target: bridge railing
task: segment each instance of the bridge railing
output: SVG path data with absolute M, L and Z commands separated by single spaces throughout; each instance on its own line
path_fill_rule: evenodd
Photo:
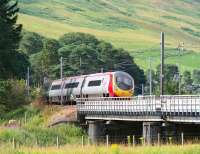
M 115 114 L 119 115 L 123 114 L 134 115 L 160 115 L 160 116 L 164 115 L 169 116 L 200 116 L 200 96 L 190 95 L 183 95 L 179 96 L 175 95 L 167 95 L 163 96 L 159 96 L 161 97 L 154 96 L 150 96 L 124 97 L 107 97 L 85 98 L 79 98 L 76 100 L 77 102 L 78 111 L 81 113 L 94 114 L 110 114 L 115 115 Z
M 161 106 L 161 110 L 164 115 L 182 116 L 199 116 L 200 110 L 200 96 L 190 95 L 173 96 L 168 95 L 170 96 L 161 96 L 160 98 Z
M 114 97 L 109 97 L 103 98 L 105 97 L 89 98 L 81 98 L 77 99 L 77 103 L 78 111 L 81 113 L 88 113 L 93 114 L 91 113 L 100 114 L 128 114 L 147 115 L 156 114 L 161 111 L 161 103 L 159 103 L 159 99 L 157 97 L 153 96 L 146 96 L 142 97 L 138 96 L 140 97 L 129 97 L 125 98 L 119 97 L 118 98 Z

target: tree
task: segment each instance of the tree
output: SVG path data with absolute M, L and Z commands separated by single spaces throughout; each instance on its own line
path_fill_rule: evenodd
M 59 41 L 50 39 L 43 39 L 43 47 L 42 51 L 37 53 L 30 56 L 30 60 L 34 71 L 34 80 L 42 83 L 44 77 L 49 77 L 52 79 L 56 79 L 60 78 L 60 64 L 59 59 L 62 55 L 63 59 L 63 74 L 66 78 L 66 76 L 74 76 L 83 74 L 98 73 L 103 69 L 104 72 L 111 71 L 123 71 L 127 72 L 132 75 L 135 80 L 136 88 L 136 93 L 141 92 L 141 88 L 137 88 L 141 86 L 141 84 L 145 82 L 145 78 L 143 70 L 139 68 L 137 64 L 134 61 L 133 57 L 131 57 L 129 53 L 123 49 L 116 49 L 109 43 L 99 40 L 94 36 L 89 34 L 79 33 L 69 33 L 62 36 Z
M 200 70 L 195 69 L 194 71 L 193 69 L 193 76 L 194 84 L 200 84 Z
M 158 84 L 158 80 L 156 80 L 156 75 L 154 70 L 152 70 L 148 69 L 146 72 L 145 77 L 146 75 L 146 79 L 145 92 L 148 94 L 150 94 L 150 70 L 151 72 L 152 82 L 151 80 L 152 84 L 152 94 L 156 91 L 156 87 L 159 83 Z
M 178 94 L 178 90 L 179 88 L 178 89 L 179 82 L 178 75 L 179 71 L 177 66 L 175 65 L 170 64 L 166 64 L 164 67 L 164 94 Z M 161 65 L 157 66 L 156 77 L 156 79 L 159 83 L 160 81 L 160 66 Z M 157 87 L 157 93 L 159 90 L 159 84 Z
M 41 56 L 42 52 L 38 52 L 38 53 L 31 55 L 29 59 L 30 59 L 32 74 L 31 72 L 32 82 L 35 83 L 42 83 L 43 81 L 43 74 L 41 64 Z
M 133 57 L 131 57 L 129 53 L 123 49 L 116 49 L 109 43 L 102 41 L 99 40 L 93 36 L 89 34 L 79 33 L 70 33 L 63 35 L 59 40 L 60 42 L 63 47 L 58 50 L 60 56 L 64 57 L 67 61 L 64 61 L 64 69 L 65 75 L 69 75 L 67 76 L 74 75 L 83 74 L 96 73 L 101 71 L 101 67 L 105 71 L 123 71 L 127 72 L 132 75 L 135 80 L 136 88 L 136 93 L 141 92 L 141 88 L 138 88 L 141 84 L 145 82 L 145 78 L 143 70 L 139 68 L 137 64 L 135 64 Z M 59 72 L 56 73 L 59 74 Z
M 99 42 L 95 36 L 88 34 L 78 32 L 76 33 L 69 33 L 65 34 L 61 37 L 60 37 L 59 41 L 63 46 L 66 45 L 72 44 L 75 45 L 85 44 L 87 45 L 94 46 L 98 44 Z
M 49 57 L 50 65 L 53 64 L 58 63 L 59 61 L 58 50 L 61 46 L 57 40 L 53 39 L 44 39 L 43 51 L 49 52 L 48 53 Z
M 0 118 L 3 117 L 3 116 L 5 113 L 20 107 L 28 102 L 25 93 L 26 89 L 25 82 L 24 80 L 17 80 L 19 81 L 13 80 L 7 80 L 5 81 L 0 81 Z
M 107 62 L 109 63 L 105 64 L 112 67 L 110 68 L 115 71 L 119 71 L 118 70 L 127 72 L 128 73 L 134 78 L 135 82 L 135 93 L 137 94 L 141 94 L 142 92 L 142 90 L 141 85 L 145 83 L 145 78 L 144 71 L 141 69 L 139 67 L 134 61 L 133 57 L 131 57 L 129 53 L 126 51 L 122 49 L 114 49 L 113 53 L 112 51 Z M 112 62 L 112 61 L 114 62 L 110 65 L 110 61 Z M 111 60 L 109 60 L 109 59 L 113 59 Z
M 1 0 L 0 3 L 0 54 L 0 78 L 2 79 L 13 78 L 17 78 L 17 77 L 21 78 L 25 76 L 26 68 L 26 67 L 28 63 L 27 59 L 23 53 L 22 55 L 19 51 L 18 53 L 19 44 L 21 37 L 21 33 L 22 25 L 20 24 L 16 24 L 17 18 L 17 14 L 19 10 L 17 2 L 12 0 Z
M 42 84 L 44 77 L 48 77 L 55 78 L 55 65 L 59 63 L 58 50 L 60 47 L 60 45 L 58 41 L 54 39 L 43 39 L 43 44 L 42 51 L 31 55 L 30 58 L 31 63 L 33 71 L 33 79 L 35 83 L 36 81 Z
M 22 39 L 20 43 L 20 48 L 25 54 L 29 55 L 34 54 L 40 52 L 43 48 L 43 36 L 42 38 L 39 34 L 31 32 L 24 32 L 23 35 Z
M 191 77 L 191 72 L 189 71 L 184 71 L 183 75 L 183 79 L 182 90 L 184 94 L 190 94 L 194 93 L 193 84 L 192 86 L 193 82 L 193 81 Z
M 184 71 L 183 76 L 183 84 L 186 85 L 192 85 L 193 81 L 191 77 L 191 72 L 189 71 Z

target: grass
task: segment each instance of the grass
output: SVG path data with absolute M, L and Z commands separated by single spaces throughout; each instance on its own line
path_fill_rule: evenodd
M 179 55 L 179 51 L 177 49 L 173 48 L 166 48 L 165 53 L 165 63 L 179 65 L 181 72 L 183 72 L 187 70 L 191 71 L 194 69 L 198 69 L 200 65 L 199 56 L 200 58 L 200 53 L 184 50 L 186 51 L 181 52 L 181 55 Z M 144 50 L 146 51 L 140 50 L 142 51 L 134 52 L 132 54 L 134 58 L 135 56 L 135 61 L 141 66 L 145 69 L 149 68 L 149 57 L 151 57 L 151 64 L 154 69 L 160 64 L 160 52 L 158 48 L 154 48 L 156 49 Z
M 32 148 L 22 147 L 18 149 L 14 150 L 11 149 L 7 147 L 9 145 L 5 145 L 4 148 L 0 148 L 0 154 L 8 153 L 11 154 L 68 154 L 66 153 L 73 154 L 178 154 L 176 153 L 183 154 L 196 154 L 200 153 L 200 146 L 198 145 L 190 145 L 178 146 L 174 145 L 160 146 L 161 147 L 155 146 L 145 146 L 129 147 L 123 146 L 113 145 L 107 148 L 108 147 L 102 146 L 96 146 L 88 145 L 83 147 L 79 145 L 67 145 L 59 148 L 59 149 L 55 147 L 42 148 L 36 147 Z
M 80 137 L 81 139 L 81 136 L 85 135 L 84 131 L 79 127 L 72 124 L 63 124 L 55 127 L 49 128 L 47 127 L 48 123 L 48 117 L 53 114 L 52 108 L 47 107 L 42 110 L 36 109 L 32 107 L 23 107 L 25 108 L 18 109 L 5 115 L 1 120 L 0 126 L 0 145 L 10 143 L 10 142 L 14 137 L 17 145 L 32 146 L 36 144 L 43 146 L 51 146 L 56 145 L 57 139 L 58 136 L 59 140 L 59 141 L 61 145 L 68 144 L 76 144 L 81 142 Z M 17 121 L 18 122 L 17 127 L 11 128 L 13 127 L 2 127 L 9 123 L 7 122 L 12 119 L 13 119 Z M 25 116 L 26 118 L 26 123 L 25 120 Z
M 198 53 L 200 48 L 199 43 L 200 39 L 199 35 L 200 31 L 199 11 L 200 7 L 199 2 L 195 0 L 159 1 L 141 0 L 135 0 L 125 1 L 122 3 L 118 0 L 101 0 L 103 1 L 95 0 L 84 0 L 80 1 L 74 0 L 53 0 L 55 1 L 48 0 L 44 1 L 38 0 L 19 0 L 21 11 L 18 22 L 23 24 L 25 30 L 36 32 L 47 37 L 54 38 L 58 38 L 65 33 L 72 32 L 80 32 L 89 33 L 94 35 L 101 39 L 112 43 L 115 47 L 127 49 L 135 57 L 136 61 L 142 68 L 147 69 L 148 65 L 144 59 L 154 55 L 152 48 L 156 48 L 157 55 L 159 54 L 160 31 L 166 32 L 166 44 L 167 48 L 177 48 L 179 42 L 184 42 L 185 46 L 184 45 L 185 50 L 191 52 L 190 55 L 185 55 L 181 57 L 174 56 L 167 62 L 175 64 L 180 59 L 180 65 L 185 69 L 191 70 L 200 66 L 198 60 L 191 58 L 199 55 L 194 52 Z M 159 56 L 156 56 L 156 61 L 159 61 Z M 141 56 L 137 54 L 142 50 Z
M 182 31 L 183 30 L 187 32 L 192 35 L 197 36 L 195 37 L 200 37 L 200 32 L 195 31 L 189 28 L 182 27 Z

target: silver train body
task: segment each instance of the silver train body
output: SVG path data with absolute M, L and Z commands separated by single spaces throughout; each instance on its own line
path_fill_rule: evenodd
M 57 103 L 61 102 L 61 98 L 63 103 L 74 101 L 76 97 L 77 98 L 84 97 L 84 98 L 93 97 L 128 97 L 133 96 L 134 90 L 134 79 L 127 73 L 120 71 L 116 71 L 118 72 L 113 72 L 101 73 L 85 75 L 72 77 L 69 77 L 53 81 L 50 88 L 49 93 L 49 101 L 53 103 Z

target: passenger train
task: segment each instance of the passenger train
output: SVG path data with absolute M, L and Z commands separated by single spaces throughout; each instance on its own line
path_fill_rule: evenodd
M 134 80 L 128 73 L 120 71 L 115 71 L 117 72 L 110 72 L 93 74 L 77 76 L 73 77 L 69 77 L 53 81 L 50 88 L 49 93 L 49 102 L 53 103 L 57 103 L 61 102 L 61 97 L 62 99 L 63 104 L 67 104 L 69 102 L 75 101 L 75 98 L 79 98 L 84 97 L 82 98 L 95 97 L 128 97 L 133 96 L 134 92 Z

